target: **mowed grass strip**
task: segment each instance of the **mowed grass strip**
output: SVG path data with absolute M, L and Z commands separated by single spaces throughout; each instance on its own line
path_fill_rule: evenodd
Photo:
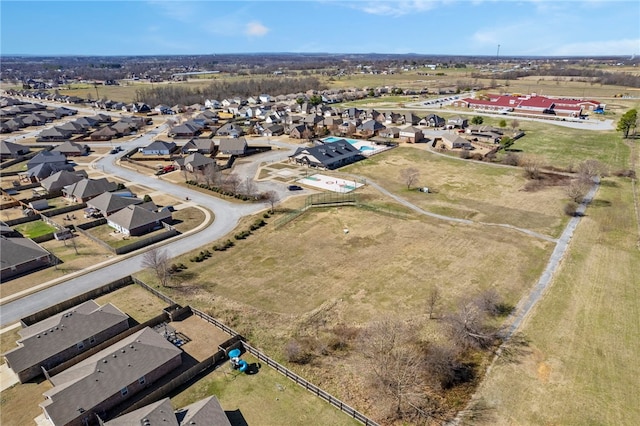
M 233 370 L 227 362 L 172 398 L 173 407 L 182 407 L 214 394 L 218 399 L 223 409 L 228 412 L 238 411 L 247 424 L 264 425 L 288 424 L 293 425 L 359 425 L 359 423 L 326 402 L 280 374 L 263 363 L 257 374 L 249 375 Z M 257 359 L 247 353 L 241 357 L 250 364 L 258 363 Z
M 400 147 L 371 157 L 341 170 L 370 178 L 391 192 L 400 196 L 427 211 L 444 215 L 481 222 L 506 224 L 531 230 L 554 237 L 559 235 L 566 221 L 562 211 L 563 202 L 567 201 L 562 187 L 549 187 L 533 192 L 523 191 L 528 180 L 524 176 L 522 169 L 497 166 L 436 155 L 428 152 L 422 147 Z M 410 168 L 416 168 L 420 174 L 418 181 L 409 189 L 401 176 L 401 171 Z M 433 193 L 426 194 L 416 190 L 421 186 L 427 186 Z
M 517 363 L 495 365 L 478 394 L 492 413 L 486 424 L 518 425 L 549 424 L 602 424 L 633 425 L 640 424 L 640 398 L 637 391 L 640 374 L 640 286 L 640 253 L 637 248 L 637 229 L 630 182 L 624 179 L 607 178 L 597 195 L 594 205 L 588 209 L 572 240 L 567 259 L 563 262 L 554 282 L 521 332 L 531 341 L 530 353 L 519 358 Z

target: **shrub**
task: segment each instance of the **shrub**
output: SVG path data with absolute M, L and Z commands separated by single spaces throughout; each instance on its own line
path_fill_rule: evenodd
M 294 363 L 301 364 L 306 364 L 311 361 L 312 355 L 308 349 L 305 344 L 295 339 L 291 339 L 285 346 L 284 350 L 287 361 Z
M 567 215 L 572 217 L 576 215 L 578 207 L 577 203 L 573 201 L 567 203 L 564 207 L 564 213 Z
M 508 153 L 504 158 L 502 162 L 507 165 L 514 166 L 518 166 L 519 164 L 519 157 L 517 154 L 513 153 Z
M 270 218 L 270 217 L 269 213 L 264 213 L 263 216 L 263 218 Z

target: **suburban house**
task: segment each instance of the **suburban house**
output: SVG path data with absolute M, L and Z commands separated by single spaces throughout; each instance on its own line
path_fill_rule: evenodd
M 90 149 L 88 145 L 82 145 L 75 142 L 67 141 L 53 148 L 52 152 L 58 152 L 62 153 L 65 157 L 74 156 L 80 156 L 87 155 Z
M 290 129 L 289 135 L 291 138 L 298 139 L 310 139 L 315 133 L 312 127 L 310 127 L 306 124 L 302 124 L 294 127 Z
M 61 170 L 40 181 L 40 185 L 49 193 L 54 193 L 62 190 L 64 187 L 80 181 L 88 177 L 85 171 L 75 171 Z
M 77 114 L 79 112 L 76 110 L 65 107 L 57 107 L 53 112 L 56 116 L 58 119 L 64 117 L 72 116 Z
M 139 149 L 140 153 L 141 151 L 143 155 L 169 155 L 177 149 L 177 146 L 175 142 L 165 142 L 167 141 L 156 140 L 147 146 Z
M 71 133 L 72 134 L 77 134 L 81 135 L 86 133 L 88 128 L 90 127 L 86 127 L 79 123 L 75 121 L 71 121 L 58 126 L 57 127 L 56 125 L 57 129 L 67 131 Z
M 429 114 L 419 123 L 426 125 L 430 127 L 444 127 L 446 123 L 445 119 L 435 114 Z
M 262 131 L 262 135 L 265 136 L 269 137 L 283 135 L 284 133 L 284 128 L 282 125 L 278 124 L 273 124 L 269 126 L 268 126 Z
M 176 347 L 154 330 L 146 328 L 93 355 L 77 364 L 50 378 L 53 388 L 43 393 L 46 399 L 41 405 L 46 419 L 56 426 L 77 426 L 94 423 L 96 414 L 105 412 L 135 395 L 178 367 L 182 364 L 182 350 Z
M 411 126 L 409 126 L 400 130 L 399 135 L 400 140 L 409 143 L 416 143 L 420 142 L 424 140 L 424 135 L 421 129 Z
M 55 167 L 60 166 L 64 166 L 67 162 L 66 158 L 63 154 L 59 152 L 49 151 L 41 151 L 31 159 L 27 161 L 27 169 L 31 169 L 39 165 L 48 164 Z
M 196 123 L 192 122 L 187 122 L 180 125 L 174 127 L 168 132 L 168 136 L 174 138 L 192 138 L 198 135 L 202 132 L 202 126 Z
M 186 170 L 192 173 L 201 171 L 205 170 L 208 166 L 212 166 L 216 165 L 216 161 L 211 158 L 197 152 L 195 152 L 183 158 L 176 159 L 174 163 L 178 168 L 182 170 Z
M 208 138 L 195 138 L 188 141 L 181 149 L 182 154 L 188 154 L 192 153 L 197 152 L 201 154 L 216 154 L 217 148 L 213 140 Z
M 219 146 L 219 150 L 222 154 L 227 155 L 242 155 L 246 154 L 248 146 L 246 139 L 243 137 L 239 138 L 224 138 L 220 140 Z
M 111 139 L 123 135 L 110 126 L 105 126 L 100 129 L 93 132 L 90 136 L 91 140 L 96 141 L 107 141 Z
M 104 426 L 143 425 L 183 426 L 194 425 L 231 426 L 229 419 L 215 396 L 210 396 L 206 398 L 182 408 L 174 411 L 171 402 L 170 398 L 165 398 L 136 410 L 118 417 L 110 421 L 104 422 Z
M 237 138 L 245 134 L 241 127 L 234 123 L 227 123 L 222 126 L 216 131 L 216 136 L 225 136 L 233 138 Z
M 385 138 L 397 138 L 399 137 L 400 129 L 396 127 L 389 127 L 385 129 L 380 131 L 379 130 L 378 136 Z
M 9 142 L 4 140 L 0 142 L 0 158 L 4 159 L 11 158 L 18 158 L 25 155 L 29 153 L 30 149 L 26 146 L 15 143 Z
M 106 178 L 100 178 L 98 179 L 84 179 L 67 186 L 62 189 L 62 192 L 65 197 L 75 202 L 84 203 L 97 196 L 105 192 L 115 191 L 117 188 L 117 183 L 108 181 Z
M 460 136 L 456 133 L 444 133 L 441 137 L 442 142 L 447 149 L 465 149 L 469 150 L 473 148 L 470 142 Z
M 19 173 L 20 180 L 23 181 L 35 182 L 40 181 L 46 178 L 59 171 L 66 170 L 71 171 L 75 168 L 73 164 L 63 163 L 42 163 L 30 168 L 25 172 Z
M 45 129 L 40 132 L 37 138 L 37 141 L 64 141 L 70 139 L 72 136 L 72 132 L 68 130 L 57 127 L 50 127 L 52 128 Z
M 26 238 L 12 238 L 0 236 L 0 265 L 1 263 L 0 275 L 1 281 L 51 265 L 52 258 L 49 252 L 31 240 Z
M 386 128 L 383 124 L 376 120 L 372 119 L 358 125 L 357 129 L 362 135 L 367 136 L 373 136 L 378 135 L 380 131 Z
M 3 354 L 9 367 L 17 374 L 21 384 L 42 374 L 42 368 L 48 370 L 113 337 L 129 328 L 129 317 L 111 304 L 100 306 L 95 301 L 91 300 L 48 318 L 30 326 L 24 328 L 19 331 L 18 347 Z
M 104 218 L 130 205 L 135 205 L 142 204 L 143 200 L 135 197 L 109 192 L 105 192 L 88 201 L 87 202 L 87 208 L 94 212 L 99 212 Z
M 129 205 L 110 215 L 107 220 L 107 224 L 124 235 L 139 236 L 163 227 L 163 223 L 171 222 L 172 218 L 171 212 L 164 209 L 158 212 L 147 209 L 142 206 L 134 205 Z
M 450 118 L 447 121 L 447 125 L 452 127 L 455 128 L 460 128 L 462 129 L 467 127 L 468 125 L 468 120 L 465 118 L 458 115 Z
M 133 123 L 121 120 L 115 123 L 109 127 L 116 132 L 116 135 L 120 136 L 133 134 L 137 130 L 137 126 Z
M 495 144 L 499 144 L 504 135 L 501 129 L 490 126 L 476 125 L 472 125 L 467 128 L 462 136 L 466 139 L 472 141 L 482 142 Z
M 315 167 L 329 169 L 335 169 L 348 164 L 356 162 L 364 158 L 359 150 L 343 139 L 337 141 L 318 145 L 310 148 L 298 148 L 295 153 L 289 156 L 290 161 L 311 167 Z

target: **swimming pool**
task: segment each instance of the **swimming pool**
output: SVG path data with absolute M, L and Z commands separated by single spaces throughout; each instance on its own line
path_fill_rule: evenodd
M 339 140 L 344 140 L 353 145 L 354 145 L 361 141 L 341 137 L 331 136 L 323 139 L 321 140 L 324 142 L 329 142 L 329 143 L 338 141 Z

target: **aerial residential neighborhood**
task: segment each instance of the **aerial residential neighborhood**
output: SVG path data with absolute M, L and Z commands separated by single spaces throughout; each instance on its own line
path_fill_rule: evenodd
M 636 31 L 638 6 L 627 2 L 554 3 L 524 2 L 247 3 L 219 2 L 52 2 L 30 5 L 19 2 L 2 3 L 0 90 L 0 419 L 1 425 L 368 425 L 452 425 L 639 424 L 637 396 L 640 253 L 638 110 L 640 106 L 640 34 Z M 294 27 L 301 22 L 322 22 L 321 28 Z M 609 24 L 606 31 L 574 31 Z M 512 31 L 511 21 L 528 31 Z

